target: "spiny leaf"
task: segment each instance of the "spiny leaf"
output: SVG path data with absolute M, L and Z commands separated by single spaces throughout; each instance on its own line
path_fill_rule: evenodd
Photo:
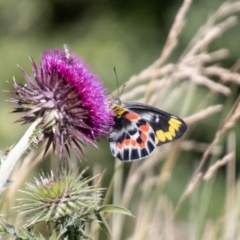
M 28 229 L 22 228 L 20 230 L 16 229 L 13 225 L 10 224 L 5 221 L 5 223 L 4 224 L 0 224 L 0 232 L 8 233 L 9 234 L 16 237 L 15 239 L 18 240 L 42 240 L 46 239 L 41 236 L 36 236 L 32 233 L 27 230 Z

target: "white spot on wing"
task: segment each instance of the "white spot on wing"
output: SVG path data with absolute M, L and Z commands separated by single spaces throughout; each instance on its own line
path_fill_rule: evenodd
M 156 123 L 160 122 L 158 121 L 160 120 L 158 115 L 156 115 L 155 120 Z

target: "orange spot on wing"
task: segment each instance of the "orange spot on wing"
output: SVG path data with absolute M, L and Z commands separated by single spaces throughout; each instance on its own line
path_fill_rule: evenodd
M 138 147 L 142 149 L 146 146 L 147 139 L 147 135 L 146 134 L 142 132 L 140 137 L 141 137 L 142 142 L 140 143 L 139 144 L 136 140 L 132 139 L 126 139 L 122 142 L 121 143 L 117 143 L 117 148 L 121 150 L 122 149 L 126 146 L 130 145 L 131 148 L 131 146 L 134 147 Z
M 117 143 L 117 147 L 118 149 L 122 149 L 123 147 L 123 143 Z
M 120 149 L 124 148 L 124 146 L 129 145 L 130 145 L 132 140 L 130 139 L 125 139 L 123 142 L 119 143 L 117 143 L 117 148 Z
M 139 129 L 144 132 L 148 132 L 150 128 L 150 125 L 147 123 L 144 125 L 139 126 Z
M 141 134 L 141 138 L 144 143 L 147 141 L 147 135 L 146 134 L 142 132 Z
M 129 139 L 125 139 L 123 142 L 123 144 L 128 145 L 130 144 L 131 140 Z
M 130 120 L 135 120 L 139 119 L 139 115 L 131 112 L 129 114 L 128 112 L 125 116 L 125 118 L 129 119 Z
M 131 140 L 131 144 L 134 148 L 137 144 L 136 140 Z
M 143 142 L 139 143 L 138 142 L 138 147 L 142 148 L 141 149 L 145 147 L 145 143 Z

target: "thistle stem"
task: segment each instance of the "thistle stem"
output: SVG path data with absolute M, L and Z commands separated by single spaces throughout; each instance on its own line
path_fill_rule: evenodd
M 0 170 L 0 195 L 4 190 L 6 186 L 8 180 L 13 170 L 17 163 L 21 158 L 21 157 L 25 152 L 29 146 L 30 146 L 31 142 L 30 138 L 34 132 L 34 131 L 39 124 L 42 120 L 41 118 L 38 118 L 28 129 L 24 135 L 16 145 L 11 150 L 8 155 L 4 162 L 2 164 Z

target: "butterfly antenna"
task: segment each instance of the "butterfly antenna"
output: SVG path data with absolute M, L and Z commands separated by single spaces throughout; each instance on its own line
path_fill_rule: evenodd
M 122 88 L 121 93 L 119 91 L 119 83 L 117 75 L 116 69 L 114 66 L 114 72 L 116 77 L 117 85 L 118 93 L 118 97 L 120 97 L 121 96 L 126 85 L 125 83 Z
M 114 97 L 112 93 L 108 92 L 107 95 L 111 95 L 111 96 L 114 100 Z
M 121 96 L 123 92 L 126 85 L 127 84 L 124 84 L 121 91 L 120 96 Z
M 118 98 L 120 96 L 119 93 L 119 83 L 117 75 L 116 68 L 114 66 L 114 71 L 116 79 L 118 92 Z

